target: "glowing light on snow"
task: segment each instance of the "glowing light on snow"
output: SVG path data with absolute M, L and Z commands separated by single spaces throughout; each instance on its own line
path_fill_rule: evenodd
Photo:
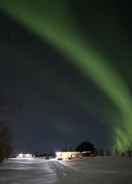
M 33 159 L 33 158 L 32 154 L 28 154 L 30 153 L 26 154 L 21 153 L 17 155 L 19 156 L 15 157 L 18 159 L 30 159 L 28 160 L 32 159 Z
M 20 159 L 23 158 L 23 153 L 21 153 L 16 157 Z

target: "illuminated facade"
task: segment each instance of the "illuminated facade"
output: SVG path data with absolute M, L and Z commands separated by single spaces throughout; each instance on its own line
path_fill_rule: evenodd
M 81 153 L 79 152 L 56 152 L 56 159 L 61 160 L 65 160 L 76 159 L 81 158 Z

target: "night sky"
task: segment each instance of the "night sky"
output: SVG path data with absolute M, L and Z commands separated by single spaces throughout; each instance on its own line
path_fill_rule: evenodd
M 90 77 L 85 75 L 82 70 L 77 67 L 73 64 L 73 58 L 68 55 L 45 38 L 42 39 L 37 33 L 26 27 L 22 22 L 17 20 L 6 12 L 5 10 L 1 9 L 0 14 L 0 101 L 0 121 L 8 124 L 11 129 L 13 142 L 15 150 L 20 151 L 49 151 L 58 150 L 62 148 L 75 146 L 82 141 L 87 140 L 91 141 L 99 147 L 108 147 L 112 145 L 113 138 L 112 133 L 113 123 L 111 122 L 114 118 L 110 115 L 118 110 L 105 93 Z M 113 69 L 120 74 L 125 84 L 128 87 L 130 94 L 132 89 L 131 79 L 132 61 L 132 31 L 131 18 L 132 20 L 131 8 L 130 4 L 113 1 L 93 1 L 89 3 L 72 0 L 68 1 L 70 9 L 79 29 L 81 35 L 86 42 L 90 42 L 91 46 L 105 58 L 107 62 L 111 64 Z

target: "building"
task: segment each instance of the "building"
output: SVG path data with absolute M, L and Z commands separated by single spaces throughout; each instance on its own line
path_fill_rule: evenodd
M 61 160 L 65 160 L 76 159 L 80 159 L 81 157 L 81 153 L 79 152 L 75 152 L 73 151 L 69 152 L 71 151 L 67 152 L 69 151 L 65 152 L 56 152 L 56 159 Z

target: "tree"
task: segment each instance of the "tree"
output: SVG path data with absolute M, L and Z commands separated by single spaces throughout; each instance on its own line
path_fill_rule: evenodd
M 111 156 L 112 155 L 110 150 L 106 150 L 106 154 L 105 152 L 106 156 Z
M 10 141 L 10 136 L 8 127 L 0 127 L 0 162 L 1 162 L 5 159 L 9 157 L 12 152 L 12 149 Z
M 99 151 L 98 155 L 101 156 L 105 156 L 105 152 L 103 148 L 102 147 Z
M 128 158 L 132 158 L 132 150 L 128 150 L 126 153 L 127 153 Z
M 89 142 L 83 142 L 76 147 L 76 151 L 83 152 L 89 152 L 91 154 L 96 154 L 96 150 L 95 145 Z

